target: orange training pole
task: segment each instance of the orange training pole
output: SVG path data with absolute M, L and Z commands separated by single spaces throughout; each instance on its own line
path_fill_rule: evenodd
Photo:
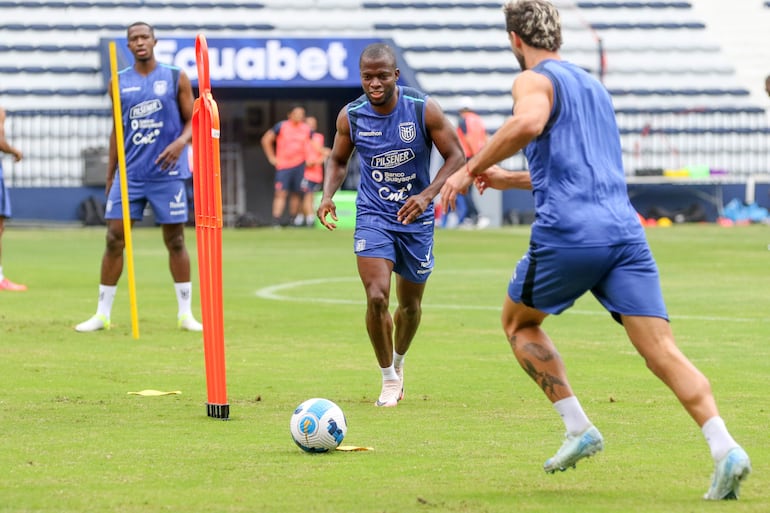
M 218 107 L 211 94 L 209 72 L 208 47 L 204 36 L 200 33 L 196 39 L 196 59 L 198 74 L 199 97 L 194 102 L 193 119 L 194 200 L 196 226 L 204 348 L 208 400 L 206 413 L 211 418 L 229 419 L 229 405 L 227 401 L 224 347 L 224 334 L 222 288 L 222 212 L 219 135 L 220 131 Z

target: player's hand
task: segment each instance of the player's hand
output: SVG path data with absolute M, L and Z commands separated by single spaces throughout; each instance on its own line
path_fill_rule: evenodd
M 415 196 L 410 196 L 399 210 L 397 214 L 397 220 L 403 224 L 408 224 L 412 222 L 425 212 L 431 201 L 421 195 L 417 195 Z
M 19 150 L 14 148 L 12 152 L 11 152 L 14 158 L 14 161 L 17 162 L 21 161 L 23 157 L 23 153 Z
M 177 140 L 169 144 L 158 157 L 155 162 L 155 164 L 159 165 L 162 170 L 169 170 L 173 168 L 178 161 L 185 146 L 184 144 Z
M 494 189 L 503 190 L 510 187 L 507 183 L 510 173 L 498 165 L 493 165 L 488 168 L 481 174 L 476 177 L 475 185 L 481 195 L 485 190 L 490 188 Z
M 444 212 L 449 212 L 450 210 L 456 210 L 456 199 L 458 194 L 465 194 L 473 181 L 473 178 L 463 171 L 458 171 L 451 175 L 445 182 L 440 191 L 441 201 L 441 207 Z
M 336 204 L 330 199 L 322 199 L 316 213 L 317 217 L 323 226 L 331 231 L 336 229 L 336 224 L 331 222 L 326 219 L 327 215 L 330 215 L 335 222 L 339 220 L 336 213 Z

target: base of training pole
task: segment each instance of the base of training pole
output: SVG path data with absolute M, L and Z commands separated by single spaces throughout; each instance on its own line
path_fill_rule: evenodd
M 209 417 L 221 419 L 225 420 L 229 419 L 229 404 L 215 404 L 207 403 L 207 414 Z

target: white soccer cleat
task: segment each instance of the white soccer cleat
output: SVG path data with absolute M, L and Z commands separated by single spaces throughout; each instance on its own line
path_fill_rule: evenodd
M 404 399 L 404 375 L 403 366 L 395 368 L 395 371 L 399 378 L 399 380 L 401 384 L 401 389 L 400 394 L 398 399 L 399 401 Z
M 110 330 L 110 319 L 102 314 L 96 314 L 84 322 L 83 322 L 75 326 L 75 330 L 79 332 L 92 332 L 102 330 Z
M 397 406 L 402 390 L 402 384 L 400 380 L 385 380 L 383 383 L 381 393 L 378 399 L 375 403 L 376 406 L 381 407 L 393 407 Z
M 178 328 L 184 331 L 190 331 L 199 332 L 203 331 L 203 325 L 196 320 L 191 314 L 186 314 L 178 317 Z
M 737 500 L 739 495 L 741 481 L 745 480 L 751 472 L 751 466 L 749 458 L 745 451 L 740 446 L 732 449 L 721 459 L 716 464 L 710 488 L 704 496 L 705 500 Z
M 545 462 L 544 467 L 545 472 L 549 473 L 553 473 L 558 470 L 564 471 L 571 467 L 575 468 L 577 462 L 581 459 L 589 457 L 603 450 L 603 437 L 596 427 L 591 426 L 578 435 L 566 435 L 566 439 L 556 454 Z

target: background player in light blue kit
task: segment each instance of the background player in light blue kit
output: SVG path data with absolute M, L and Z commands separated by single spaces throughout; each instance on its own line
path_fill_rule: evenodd
M 163 239 L 169 255 L 169 264 L 175 288 L 178 305 L 177 324 L 180 329 L 201 332 L 202 326 L 193 316 L 191 309 L 192 292 L 189 254 L 185 245 L 184 226 L 188 218 L 186 181 L 191 175 L 184 150 L 192 135 L 191 123 L 194 101 L 190 79 L 179 68 L 158 63 L 153 55 L 156 42 L 153 27 L 138 21 L 127 28 L 128 47 L 135 59 L 133 66 L 120 70 L 118 76 L 125 146 L 126 171 L 131 221 L 141 220 L 147 202 L 151 204 L 156 220 L 162 227 Z M 115 180 L 118 162 L 116 136 L 114 128 L 111 135 L 107 177 L 107 201 L 105 217 L 107 221 L 106 247 L 102 260 L 97 313 L 74 328 L 85 333 L 109 328 L 112 305 L 123 266 L 123 255 L 125 246 L 120 181 Z
M 536 211 L 529 250 L 515 268 L 502 311 L 503 328 L 519 364 L 547 395 L 566 425 L 566 442 L 544 465 L 545 472 L 562 471 L 603 449 L 603 437 L 586 416 L 570 385 L 558 351 L 540 325 L 548 315 L 561 313 L 589 290 L 622 326 L 651 371 L 671 389 L 704 434 L 715 462 L 715 470 L 706 499 L 737 499 L 740 483 L 751 470 L 748 456 L 730 435 L 718 411 L 708 379 L 676 347 L 661 291 L 658 270 L 647 243 L 645 234 L 627 194 L 618 129 L 611 99 L 603 85 L 582 69 L 560 59 L 561 25 L 557 9 L 545 0 L 510 1 L 504 8 L 509 41 L 522 70 L 512 86 L 514 112 L 476 156 L 447 180 L 440 194 L 446 207 L 480 175 L 481 189 L 532 188 Z M 507 172 L 493 165 L 511 156 L 523 149 L 529 164 L 529 172 Z
M 434 200 L 448 174 L 466 160 L 453 126 L 436 102 L 417 90 L 397 85 L 399 74 L 393 49 L 379 42 L 369 46 L 362 52 L 359 63 L 363 95 L 343 108 L 338 115 L 329 168 L 324 180 L 323 195 L 316 213 L 321 223 L 330 230 L 337 226 L 326 218 L 338 219 L 332 197 L 344 181 L 347 163 L 355 147 L 361 174 L 356 203 L 356 223 L 354 242 L 358 271 L 367 296 L 366 326 L 382 375 L 382 391 L 375 405 L 393 407 L 403 396 L 403 362 L 421 320 L 421 302 L 426 282 L 433 268 Z M 433 144 L 445 160 L 431 183 L 429 164 Z M 398 305 L 392 317 L 389 311 L 391 276 L 395 270 Z

